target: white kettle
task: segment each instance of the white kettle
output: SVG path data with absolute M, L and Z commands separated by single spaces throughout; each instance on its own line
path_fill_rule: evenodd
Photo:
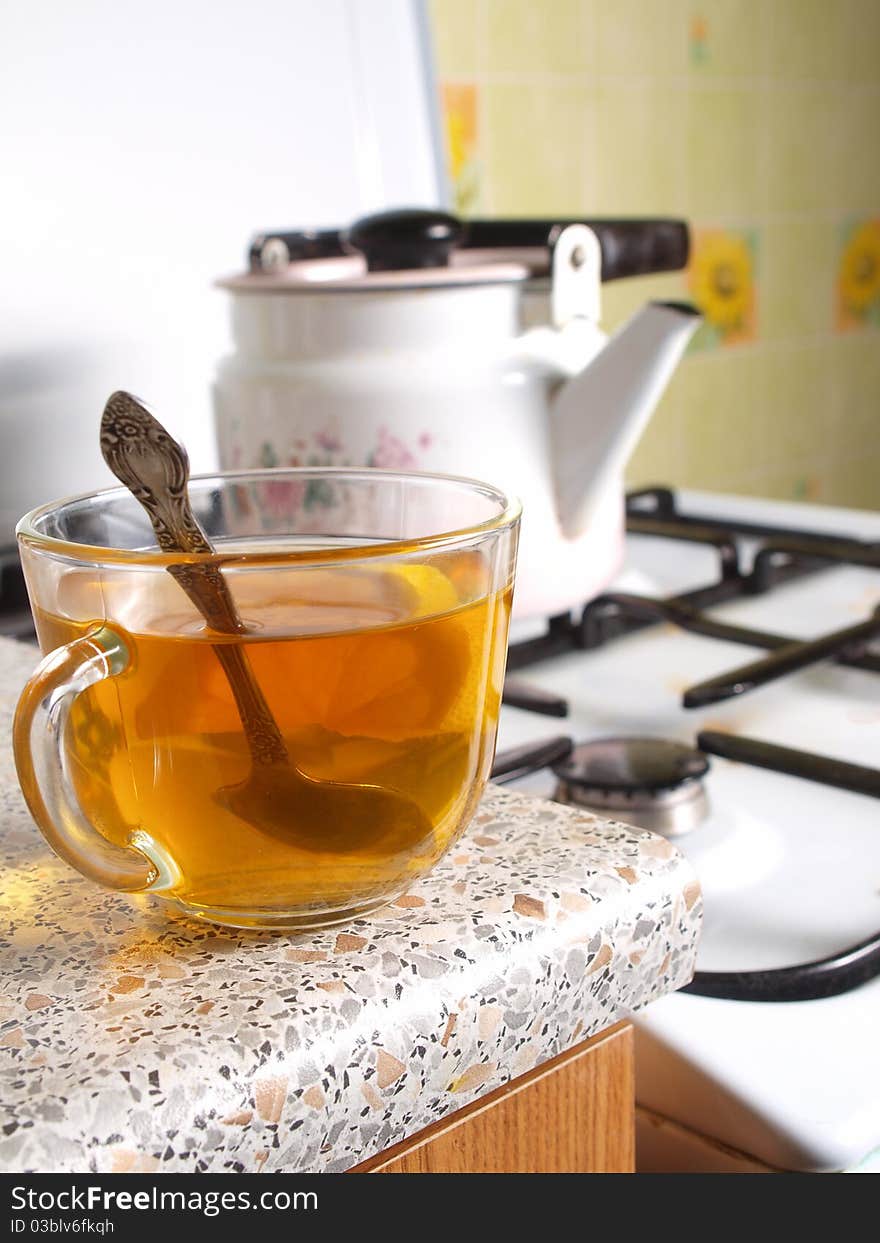
M 598 328 L 600 282 L 615 277 L 682 268 L 688 259 L 688 230 L 681 221 L 459 221 L 443 212 L 408 210 L 368 217 L 345 232 L 261 234 L 251 246 L 251 271 L 217 282 L 231 293 L 234 352 L 220 362 L 214 390 L 216 428 L 222 468 L 286 465 L 354 465 L 451 473 L 485 479 L 518 495 L 524 504 L 514 611 L 520 617 L 556 615 L 583 604 L 602 590 L 621 563 L 624 526 L 623 469 L 700 318 L 690 304 L 657 302 L 644 307 L 609 341 Z M 319 492 L 303 503 L 322 504 Z

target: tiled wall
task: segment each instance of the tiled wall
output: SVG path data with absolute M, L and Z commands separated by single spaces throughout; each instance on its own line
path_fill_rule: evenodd
M 632 484 L 653 481 L 880 508 L 880 0 L 431 0 L 434 42 L 446 118 L 449 159 L 458 206 L 466 214 L 676 214 L 690 219 L 697 239 L 690 273 L 605 286 L 605 324 L 611 329 L 648 297 L 692 297 L 708 317 L 629 467 Z

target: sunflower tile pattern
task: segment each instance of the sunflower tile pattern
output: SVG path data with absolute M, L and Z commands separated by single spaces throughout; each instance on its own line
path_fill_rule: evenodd
M 725 229 L 695 230 L 692 241 L 692 255 L 687 277 L 691 297 L 705 316 L 694 345 L 739 344 L 754 341 L 757 335 L 756 308 L 756 282 L 758 238 L 753 231 Z
M 838 267 L 838 326 L 843 330 L 857 329 L 866 324 L 880 325 L 880 219 L 856 220 L 845 223 L 840 234 L 840 257 Z
M 880 165 L 874 154 L 880 123 L 880 0 L 613 0 L 429 0 L 457 205 L 464 214 L 679 214 L 694 224 L 693 260 L 689 272 L 607 285 L 603 295 L 603 320 L 610 331 L 647 299 L 691 297 L 707 317 L 629 466 L 630 483 L 657 482 L 880 508 Z

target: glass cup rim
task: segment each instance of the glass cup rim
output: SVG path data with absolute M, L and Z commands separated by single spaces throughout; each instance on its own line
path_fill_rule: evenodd
M 500 512 L 481 522 L 425 536 L 405 539 L 378 539 L 369 543 L 322 549 L 271 551 L 241 550 L 226 552 L 221 548 L 211 553 L 186 553 L 166 552 L 159 549 L 124 549 L 63 539 L 38 530 L 36 523 L 55 511 L 78 503 L 101 501 L 132 494 L 122 485 L 69 495 L 31 509 L 17 523 L 15 533 L 17 540 L 33 550 L 84 563 L 109 563 L 148 568 L 195 563 L 264 565 L 359 560 L 443 548 L 514 526 L 522 516 L 521 502 L 494 485 L 471 477 L 434 472 L 403 471 L 369 467 L 273 467 L 200 473 L 189 478 L 190 485 L 219 480 L 225 483 L 248 480 L 318 477 L 375 482 L 377 478 L 392 481 L 455 484 L 488 497 L 499 504 Z

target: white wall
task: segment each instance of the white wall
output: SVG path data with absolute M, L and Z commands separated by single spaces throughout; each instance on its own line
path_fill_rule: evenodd
M 341 224 L 370 209 L 408 202 L 439 200 L 429 87 L 419 49 L 417 0 L 62 0 L 6 0 L 0 8 L 0 544 L 15 517 L 33 504 L 107 480 L 97 452 L 97 425 L 103 401 L 115 386 L 142 395 L 187 442 L 194 470 L 215 465 L 208 389 L 214 361 L 225 348 L 225 296 L 209 287 L 214 276 L 240 268 L 249 236 L 259 228 Z

